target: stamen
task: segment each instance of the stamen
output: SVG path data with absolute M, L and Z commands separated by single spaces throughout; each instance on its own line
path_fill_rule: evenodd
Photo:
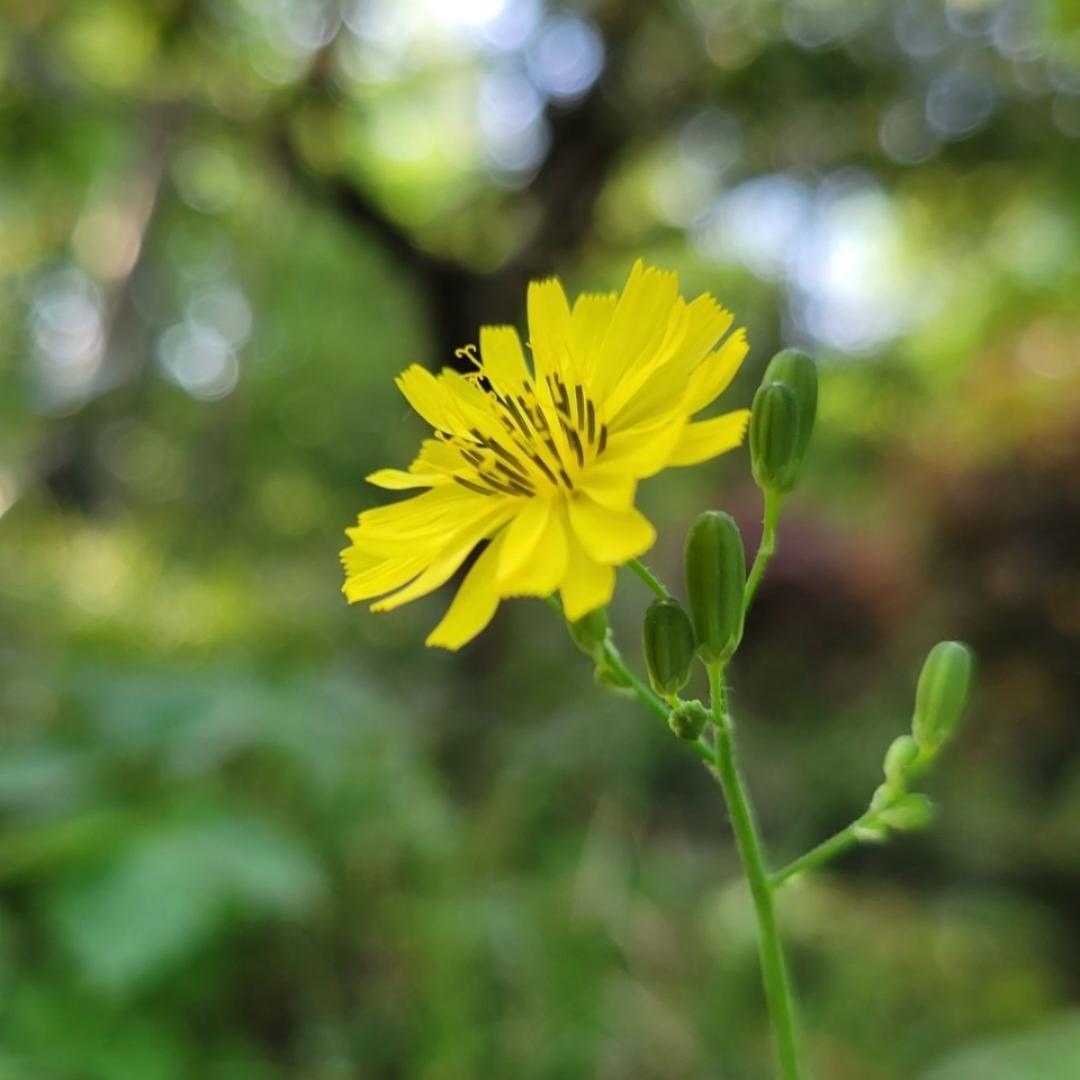
M 530 460 L 545 474 L 552 484 L 557 484 L 557 479 L 555 475 L 548 466 L 538 454 L 533 453 L 529 455 Z
M 487 444 L 490 448 L 517 471 L 525 476 L 525 471 L 516 457 L 505 448 L 495 439 L 488 439 Z
M 480 485 L 472 482 L 465 478 L 455 474 L 452 479 L 461 486 L 473 491 L 482 495 L 489 496 L 496 493 Z
M 580 439 L 576 430 L 564 421 L 562 425 L 564 432 L 574 452 L 580 468 L 584 465 L 584 457 L 583 448 Z
M 474 343 L 455 349 L 454 356 L 460 359 L 465 359 L 475 365 L 479 370 L 481 363 L 476 354 L 478 348 Z
M 529 494 L 533 494 L 535 490 L 527 476 L 515 472 L 507 465 L 501 461 L 496 461 L 493 466 L 506 475 L 509 483 L 514 484 L 527 489 Z

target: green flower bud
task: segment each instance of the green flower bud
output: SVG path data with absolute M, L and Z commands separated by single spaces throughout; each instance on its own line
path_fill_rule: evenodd
M 794 474 L 791 478 L 792 486 L 797 481 L 815 423 L 818 397 L 818 382 L 816 364 L 808 355 L 793 349 L 785 349 L 778 353 L 769 364 L 764 375 L 763 383 L 778 382 L 788 387 L 794 394 L 797 406 L 798 426 L 794 456 Z
M 781 492 L 789 492 L 794 485 L 798 470 L 796 451 L 798 435 L 798 408 L 794 392 L 782 382 L 768 382 L 759 388 L 754 397 L 749 430 L 749 442 L 753 475 L 760 489 Z
M 573 621 L 567 621 L 567 627 L 573 641 L 582 651 L 591 656 L 595 655 L 597 650 L 604 644 L 608 633 L 608 621 L 606 608 L 600 607 L 588 613 L 580 619 Z
M 919 746 L 910 735 L 902 735 L 895 739 L 887 750 L 884 761 L 884 774 L 889 784 L 900 788 L 904 786 L 909 770 L 919 756 Z
M 622 673 L 612 667 L 601 657 L 597 662 L 594 672 L 594 680 L 597 685 L 606 689 L 630 693 L 632 689 L 632 685 Z
M 666 696 L 676 694 L 688 681 L 694 656 L 694 633 L 689 618 L 676 599 L 653 600 L 646 611 L 643 627 L 643 640 L 644 654 L 651 684 L 657 693 Z
M 736 650 L 742 634 L 743 602 L 746 576 L 744 551 L 740 532 L 733 518 L 725 512 L 711 511 L 699 516 L 689 531 L 685 552 L 685 577 L 695 639 L 699 653 L 706 662 L 726 662 Z
M 912 729 L 915 740 L 923 751 L 929 754 L 935 754 L 955 732 L 968 697 L 972 676 L 973 654 L 967 646 L 959 642 L 945 641 L 934 646 L 924 663 L 918 682 Z
M 676 736 L 687 741 L 694 741 L 699 738 L 709 718 L 708 711 L 700 701 L 683 702 L 669 714 L 668 720 L 669 726 Z
M 934 808 L 929 798 L 921 793 L 911 793 L 903 796 L 891 806 L 879 812 L 876 816 L 877 823 L 887 828 L 897 831 L 914 831 L 928 827 L 934 819 Z

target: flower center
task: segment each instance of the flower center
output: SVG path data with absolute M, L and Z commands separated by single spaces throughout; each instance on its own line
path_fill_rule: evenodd
M 443 435 L 444 440 L 457 449 L 465 468 L 454 474 L 455 483 L 481 494 L 525 496 L 572 491 L 583 470 L 605 450 L 608 436 L 607 426 L 600 421 L 595 403 L 579 382 L 566 383 L 558 374 L 545 377 L 545 394 L 541 395 L 531 381 L 522 382 L 520 392 L 512 395 L 499 393 L 478 374 L 467 377 L 486 394 L 494 423 L 489 433 L 473 426 L 467 435 Z

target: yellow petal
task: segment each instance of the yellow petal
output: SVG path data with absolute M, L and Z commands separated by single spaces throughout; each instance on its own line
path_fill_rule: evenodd
M 432 428 L 450 432 L 455 431 L 459 425 L 455 424 L 447 410 L 448 403 L 445 391 L 432 373 L 417 364 L 413 364 L 398 376 L 395 382 L 412 407 Z
M 650 428 L 633 429 L 615 434 L 609 440 L 603 458 L 605 466 L 621 468 L 626 474 L 639 478 L 644 478 L 654 475 L 665 467 L 685 428 L 685 418 L 679 414 L 672 414 L 669 418 Z
M 371 610 L 377 612 L 388 611 L 428 594 L 442 585 L 454 574 L 477 544 L 501 526 L 513 510 L 507 506 L 458 531 L 433 562 L 414 580 L 399 590 L 371 605 Z
M 683 431 L 682 436 L 667 463 L 670 466 L 687 466 L 702 462 L 739 446 L 744 438 L 750 416 L 749 409 L 742 409 L 703 421 L 688 424 Z
M 522 387 L 530 378 L 519 336 L 515 328 L 511 326 L 483 326 L 480 331 L 480 348 L 483 372 L 500 392 L 513 394 L 520 393 Z
M 454 485 L 426 492 L 394 503 L 364 511 L 359 516 L 357 526 L 345 531 L 353 539 L 362 531 L 374 533 L 398 534 L 456 518 L 458 514 L 472 512 L 481 513 L 490 508 L 486 503 L 487 497 Z
M 602 463 L 590 467 L 578 483 L 578 488 L 597 502 L 616 509 L 623 509 L 633 504 L 637 483 L 636 478 L 628 473 L 618 462 L 610 462 L 605 459 Z
M 578 541 L 586 553 L 595 561 L 609 565 L 622 563 L 648 550 L 655 541 L 656 533 L 650 522 L 634 508 L 616 509 L 604 506 L 583 493 L 576 492 L 567 502 L 570 522 Z
M 502 596 L 548 595 L 555 591 L 565 573 L 567 558 L 566 528 L 561 511 L 551 502 L 541 499 L 532 499 L 518 514 L 506 530 L 497 575 L 500 592 Z
M 410 471 L 423 473 L 430 472 L 453 472 L 461 467 L 462 461 L 459 450 L 450 443 L 439 439 L 429 438 L 422 441 L 420 451 L 410 466 Z
M 587 380 L 591 379 L 599 352 L 615 311 L 618 300 L 616 293 L 603 294 L 582 294 L 576 300 L 571 315 L 571 330 L 573 337 L 573 350 L 579 369 Z
M 496 579 L 496 572 L 504 533 L 496 537 L 479 557 L 466 576 L 446 614 L 425 640 L 427 645 L 456 650 L 480 633 L 490 621 L 498 607 L 499 595 Z
M 492 405 L 493 399 L 472 380 L 449 368 L 444 368 L 439 375 L 438 382 L 445 392 L 449 401 L 448 414 L 457 421 L 459 433 L 478 430 L 486 436 L 498 437 L 503 434 L 503 428 Z
M 452 478 L 444 474 L 422 473 L 389 468 L 384 468 L 366 476 L 367 482 L 387 490 L 403 490 L 421 487 L 433 487 L 452 482 Z
M 500 584 L 517 574 L 532 556 L 537 545 L 541 540 L 551 517 L 551 504 L 548 500 L 535 498 L 527 501 L 507 528 L 497 571 L 497 578 Z
M 748 351 L 745 328 L 738 328 L 718 350 L 706 356 L 690 375 L 684 405 L 688 415 L 692 415 L 705 407 L 727 388 L 739 369 Z
M 647 424 L 651 418 L 680 407 L 686 395 L 690 376 L 730 326 L 734 317 L 707 294 L 702 294 L 685 307 L 683 321 L 676 336 L 672 325 L 672 336 L 657 352 L 652 362 L 641 366 L 635 380 L 619 390 L 609 404 L 611 423 L 620 428 Z
M 527 310 L 529 337 L 538 384 L 542 384 L 549 374 L 561 374 L 565 379 L 572 367 L 570 348 L 572 339 L 570 310 L 560 282 L 555 277 L 540 281 L 534 281 L 529 284 L 527 295 Z
M 623 379 L 632 374 L 638 366 L 652 358 L 669 333 L 669 325 L 678 297 L 678 283 L 676 275 L 651 268 L 645 269 L 639 259 L 635 264 L 620 297 L 597 358 L 592 380 L 594 393 L 602 401 L 610 397 Z
M 353 560 L 371 558 L 364 553 L 347 549 L 341 554 L 348 574 L 342 590 L 350 604 L 368 599 L 401 587 L 422 571 L 427 561 L 422 555 L 396 559 L 385 559 L 362 569 L 363 563 Z
M 565 616 L 572 621 L 582 618 L 588 613 L 609 603 L 613 594 L 615 585 L 615 571 L 613 567 L 601 564 L 591 559 L 577 542 L 572 540 L 569 546 L 567 567 L 560 591 Z

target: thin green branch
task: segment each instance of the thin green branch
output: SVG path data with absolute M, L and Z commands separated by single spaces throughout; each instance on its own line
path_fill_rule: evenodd
M 749 610 L 758 587 L 777 548 L 777 530 L 782 503 L 782 496 L 777 492 L 765 491 L 764 499 L 763 529 L 760 543 L 748 577 L 744 594 L 743 611 L 744 620 Z
M 663 718 L 666 723 L 671 710 L 669 706 L 660 698 L 626 665 L 614 644 L 608 640 L 603 647 L 603 658 L 609 667 L 625 680 L 640 702 Z M 704 762 L 711 766 L 713 762 L 712 748 L 700 737 L 696 740 L 679 740 Z
M 609 637 L 600 647 L 600 661 L 621 680 L 642 704 L 667 722 L 671 709 L 644 681 L 639 678 L 625 662 L 614 643 Z M 713 762 L 712 748 L 700 737 L 696 740 L 679 740 L 685 745 L 702 761 L 711 766 Z M 553 595 L 544 598 L 549 607 L 559 614 L 561 618 L 565 618 L 562 606 L 558 598 Z
M 771 888 L 776 889 L 793 877 L 801 873 L 819 868 L 852 848 L 860 842 L 859 827 L 862 819 L 860 818 L 791 862 L 786 866 L 770 875 L 769 882 Z
M 795 1029 L 794 1006 L 775 911 L 773 893 L 769 883 L 761 840 L 752 809 L 737 763 L 731 717 L 727 706 L 722 667 L 716 663 L 709 666 L 712 714 L 716 732 L 714 767 L 728 806 L 732 827 L 750 890 L 757 920 L 760 963 L 776 1052 L 783 1080 L 800 1080 L 802 1075 Z
M 642 580 L 659 599 L 668 599 L 672 595 L 660 579 L 638 559 L 634 558 L 626 564 L 632 572 Z

